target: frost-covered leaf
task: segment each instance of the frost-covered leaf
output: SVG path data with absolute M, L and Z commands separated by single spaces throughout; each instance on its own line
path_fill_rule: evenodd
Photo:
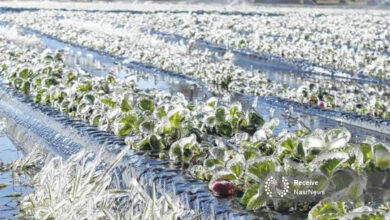
M 178 112 L 177 112 L 173 114 L 169 117 L 169 122 L 170 122 L 172 126 L 177 128 L 181 126 L 182 121 L 184 120 L 184 116 L 183 116 Z
M 208 99 L 206 103 L 207 103 L 207 105 L 213 108 L 215 108 L 216 107 L 218 103 L 218 99 L 216 97 L 212 97 Z
M 319 168 L 325 175 L 330 176 L 331 173 L 340 165 L 342 161 L 341 159 L 333 158 L 334 159 L 325 160 L 323 161 L 319 167 Z
M 373 155 L 373 150 L 371 144 L 367 143 L 361 143 L 359 146 L 359 148 L 363 155 L 364 163 L 365 163 L 372 159 Z
M 275 161 L 271 158 L 265 158 L 259 159 L 255 158 L 248 161 L 247 170 L 248 174 L 252 174 L 250 176 L 256 178 L 254 179 L 260 181 L 258 180 L 264 181 L 267 176 L 271 173 L 276 171 L 277 167 L 277 165 Z
M 101 102 L 106 105 L 112 108 L 114 108 L 116 106 L 116 102 L 115 102 L 110 98 L 103 98 L 105 99 L 101 99 Z
M 149 113 L 153 112 L 154 108 L 154 104 L 153 101 L 147 98 L 142 98 L 144 99 L 139 100 L 137 104 L 140 109 L 145 112 L 151 112 Z
M 241 201 L 241 205 L 242 203 L 245 207 L 251 199 L 252 198 L 258 195 L 259 188 L 259 184 L 257 183 L 255 183 L 253 184 L 247 188 L 246 188 L 245 192 L 240 201 Z
M 229 170 L 237 177 L 241 177 L 243 173 L 245 166 L 244 161 L 246 160 L 240 155 L 236 155 L 236 156 L 227 162 L 226 167 Z
M 329 220 L 331 219 L 335 220 L 339 218 L 341 216 L 346 213 L 345 207 L 343 202 L 334 202 L 324 201 L 319 203 L 310 210 L 308 217 L 311 220 Z
M 217 121 L 220 122 L 224 122 L 225 120 L 225 109 L 223 108 L 217 108 L 215 112 L 215 116 Z
M 217 129 L 217 133 L 223 136 L 232 137 L 233 135 L 233 130 L 230 124 L 231 123 L 226 122 L 222 122 L 222 123 L 217 124 L 216 129 Z
M 375 165 L 381 169 L 386 169 L 390 167 L 390 152 L 389 147 L 383 144 L 377 144 L 373 146 L 374 150 L 374 161 Z
M 122 112 L 127 112 L 131 110 L 132 109 L 129 103 L 129 100 L 127 98 L 123 98 L 122 103 L 121 101 L 121 105 L 120 107 Z
M 218 165 L 219 166 L 223 166 L 224 164 L 224 162 L 222 160 L 214 158 L 209 159 L 205 160 L 205 164 L 203 164 L 207 167 L 213 167 Z
M 250 198 L 246 206 L 246 209 L 249 210 L 256 210 L 264 206 L 266 202 L 268 199 L 267 195 L 265 193 L 259 194 L 259 193 L 254 196 Z

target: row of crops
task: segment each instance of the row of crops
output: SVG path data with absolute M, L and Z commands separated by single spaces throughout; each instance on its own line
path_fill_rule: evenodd
M 379 14 L 366 19 L 358 13 L 349 15 L 330 15 L 312 19 L 316 14 L 311 13 L 303 14 L 301 19 L 292 19 L 288 13 L 284 16 L 228 16 L 229 20 L 225 20 L 223 15 L 182 15 L 182 23 L 175 13 L 168 17 L 166 13 L 158 14 L 135 15 L 123 13 L 62 12 L 59 16 L 58 11 L 41 11 L 11 14 L 4 14 L 0 19 L 35 29 L 60 39 L 129 59 L 145 63 L 221 86 L 229 91 L 267 96 L 275 96 L 301 103 L 381 118 L 389 118 L 390 114 L 388 110 L 389 100 L 387 75 L 390 73 L 388 47 L 389 34 L 385 15 Z M 261 69 L 235 66 L 233 53 L 229 52 L 219 56 L 212 50 L 197 48 L 193 39 L 203 39 L 215 43 L 225 45 L 229 43 L 218 38 L 218 34 L 231 40 L 240 39 L 248 44 L 231 45 L 237 47 L 243 47 L 252 49 L 254 45 L 259 44 L 265 47 L 274 47 L 282 51 L 264 50 L 257 51 L 295 59 L 303 59 L 320 66 L 336 69 L 336 73 L 328 73 L 352 78 L 361 75 L 368 76 L 374 80 L 381 79 L 384 83 L 362 84 L 315 77 L 317 67 L 313 67 L 312 77 L 302 76 L 298 85 L 290 85 L 271 80 L 268 72 Z M 182 41 L 173 42 L 152 34 L 146 34 L 145 30 L 155 30 L 160 26 L 158 30 L 170 33 L 179 33 L 190 39 L 186 42 Z M 265 30 L 275 31 L 271 35 L 278 35 L 282 42 L 265 42 L 251 38 L 270 34 L 257 32 Z M 286 18 L 305 24 L 304 18 L 311 19 L 316 23 L 312 25 L 305 25 L 306 29 L 300 26 L 295 26 L 295 22 L 287 23 Z M 336 65 L 329 65 L 326 60 L 309 60 L 311 56 L 318 57 L 326 56 L 333 60 Z M 291 51 L 299 51 L 290 44 L 306 52 L 301 55 L 284 56 Z M 322 25 L 318 27 L 316 22 L 340 33 L 326 33 Z M 358 66 L 351 68 L 335 62 L 347 62 Z M 195 31 L 197 35 L 190 35 L 185 32 L 186 28 Z M 312 40 L 305 39 L 306 32 L 311 33 Z M 356 30 L 365 30 L 360 34 L 350 33 Z M 340 41 L 336 46 L 331 35 Z M 351 22 L 351 25 L 346 25 L 338 20 Z M 378 70 L 365 70 L 371 66 Z M 237 27 L 230 25 L 234 21 Z M 265 28 L 255 26 L 263 24 Z M 318 53 L 313 56 L 307 53 Z M 359 44 L 359 42 L 367 43 L 367 45 Z M 300 45 L 301 40 L 306 45 Z M 176 26 L 174 21 L 181 24 Z M 234 33 L 225 33 L 227 30 Z M 366 22 L 359 20 L 364 18 Z M 325 48 L 321 51 L 320 46 Z M 316 36 L 323 36 L 323 39 Z
M 325 116 L 331 110 L 355 117 L 357 121 L 369 119 L 384 127 L 389 125 L 390 112 L 389 107 L 389 19 L 386 13 L 379 11 L 313 11 L 294 9 L 271 15 L 254 14 L 250 15 L 210 13 L 148 13 L 48 10 L 7 12 L 0 15 L 3 27 L 0 31 L 0 61 L 3 84 L 31 98 L 37 103 L 49 106 L 71 117 L 122 137 L 130 148 L 145 152 L 151 157 L 169 161 L 172 166 L 185 170 L 186 175 L 205 182 L 215 197 L 232 200 L 231 205 L 239 209 L 245 209 L 257 216 L 280 217 L 288 213 L 296 218 L 325 219 L 385 219 L 389 217 L 389 187 L 390 149 L 387 143 L 373 138 L 355 139 L 355 132 L 342 127 L 329 127 L 314 130 L 296 120 L 295 129 L 275 131 L 283 116 L 271 109 L 267 119 L 253 109 L 232 98 L 232 94 L 270 97 L 322 112 Z M 152 68 L 161 73 L 185 78 L 206 86 L 215 96 L 211 98 L 192 100 L 182 94 L 163 89 L 141 89 L 135 77 L 128 77 L 111 72 L 99 75 L 84 69 L 82 65 L 69 65 L 64 51 L 45 50 L 45 45 L 40 42 L 42 35 L 50 36 L 55 40 L 64 41 L 114 57 L 124 65 L 134 63 Z M 297 66 L 295 71 L 285 71 L 264 65 L 241 64 L 261 58 L 276 65 Z M 288 184 L 285 179 L 311 180 L 316 184 Z M 25 36 L 9 26 L 13 24 L 23 27 L 33 35 Z M 290 83 L 274 75 L 288 74 Z M 310 191 L 321 192 L 320 195 L 306 194 Z M 282 190 L 276 182 L 284 183 Z M 242 59 L 237 61 L 237 55 L 242 55 Z M 292 114 L 291 108 L 285 114 Z

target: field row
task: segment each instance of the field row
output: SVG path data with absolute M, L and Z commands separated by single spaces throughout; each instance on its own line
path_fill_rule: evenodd
M 389 48 L 390 38 L 388 17 L 387 13 L 373 12 L 366 13 L 353 11 L 339 14 L 322 12 L 286 12 L 279 16 L 266 16 L 258 15 L 250 16 L 210 14 L 185 14 L 167 13 L 145 14 L 94 12 L 62 12 L 59 16 L 57 11 L 41 11 L 37 12 L 21 12 L 21 19 L 29 17 L 30 23 L 34 23 L 36 17 L 43 21 L 59 20 L 59 23 L 77 24 L 79 28 L 97 31 L 109 31 L 113 34 L 127 34 L 137 28 L 152 29 L 169 33 L 176 33 L 191 39 L 203 39 L 221 45 L 225 45 L 265 53 L 277 55 L 284 58 L 300 60 L 306 60 L 317 65 L 346 72 L 355 75 L 360 74 L 389 79 L 390 74 L 389 57 L 390 53 Z
M 132 148 L 153 153 L 162 159 L 166 159 L 186 169 L 192 177 L 209 182 L 210 190 L 218 197 L 237 196 L 244 207 L 249 210 L 264 210 L 265 206 L 280 211 L 284 210 L 309 212 L 309 218 L 321 219 L 329 217 L 328 208 L 333 209 L 332 216 L 342 217 L 361 216 L 384 217 L 388 211 L 388 204 L 384 203 L 379 207 L 363 206 L 366 186 L 375 187 L 385 187 L 388 181 L 382 181 L 383 185 L 372 184 L 367 177 L 369 172 L 389 169 L 390 148 L 385 144 L 369 140 L 356 144 L 350 143 L 351 133 L 343 128 L 324 130 L 319 129 L 312 131 L 302 128 L 294 132 L 283 132 L 275 136 L 273 130 L 280 121 L 276 118 L 266 121 L 259 115 L 252 111 L 245 111 L 240 103 L 210 97 L 207 101 L 189 102 L 183 95 L 155 90 L 141 91 L 134 87 L 134 82 L 130 79 L 120 79 L 111 74 L 101 78 L 64 65 L 61 53 L 44 52 L 32 49 L 24 49 L 3 40 L 0 44 L 1 77 L 6 85 L 34 99 L 35 102 L 57 109 L 73 118 L 85 121 L 105 131 L 110 131 L 125 138 L 126 143 Z M 322 184 L 315 189 L 326 191 L 326 196 L 322 202 L 310 203 L 297 201 L 293 203 L 289 202 L 281 204 L 279 199 L 271 199 L 264 185 L 269 175 L 276 172 L 277 178 L 291 174 L 309 176 Z M 344 201 L 361 201 L 352 205 Z M 342 201 L 332 203 L 336 197 Z M 293 185 L 293 189 L 304 189 Z M 341 188 L 335 184 L 343 183 Z
M 185 44 L 178 42 L 168 42 L 158 36 L 150 35 L 146 33 L 137 25 L 125 27 L 119 24 L 110 24 L 102 22 L 98 27 L 92 24 L 100 22 L 97 16 L 94 21 L 92 16 L 88 16 L 88 19 L 80 20 L 84 12 L 66 12 L 45 11 L 38 13 L 27 12 L 8 14 L 0 19 L 9 21 L 38 30 L 56 37 L 60 39 L 98 50 L 104 51 L 114 55 L 153 65 L 159 68 L 172 71 L 217 85 L 228 91 L 265 96 L 277 97 L 306 104 L 349 112 L 355 112 L 361 115 L 366 115 L 381 118 L 390 118 L 388 86 L 372 84 L 363 84 L 359 83 L 302 77 L 297 77 L 296 83 L 292 85 L 271 77 L 276 74 L 270 71 L 256 70 L 240 67 L 235 64 L 235 57 L 233 53 L 217 54 L 208 50 L 196 48 L 193 43 Z M 22 19 L 26 16 L 30 16 L 30 20 Z M 134 25 L 142 21 L 135 20 Z M 120 17 L 124 14 L 115 14 Z

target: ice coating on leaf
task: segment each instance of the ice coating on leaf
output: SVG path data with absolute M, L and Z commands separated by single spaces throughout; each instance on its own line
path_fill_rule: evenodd
M 321 219 L 325 219 L 329 216 L 333 216 L 338 217 L 344 215 L 346 212 L 346 208 L 343 202 L 334 202 L 326 201 L 326 200 L 320 202 L 313 207 L 308 214 L 308 219 L 311 220 Z
M 245 167 L 245 158 L 241 155 L 238 154 L 233 157 L 235 158 L 233 158 L 228 161 L 227 160 L 226 167 L 227 169 L 237 176 L 237 178 L 241 177 L 243 175 Z
M 331 180 L 337 191 L 328 196 L 331 201 L 352 201 L 356 203 L 363 201 L 363 192 L 366 188 L 367 180 L 367 176 L 363 175 L 359 175 L 355 172 L 350 169 L 342 169 L 344 170 L 339 170 L 333 173 Z
M 207 105 L 208 106 L 212 109 L 216 107 L 218 104 L 218 99 L 216 97 L 212 97 L 210 98 L 206 101 Z
M 325 174 L 325 175 L 330 176 L 339 168 L 343 166 L 341 165 L 349 159 L 349 154 L 344 152 L 333 152 L 331 153 L 325 153 L 321 154 L 314 159 L 309 165 L 310 169 L 315 171 L 318 170 Z
M 247 141 L 249 138 L 250 137 L 248 133 L 244 132 L 238 132 L 233 138 L 234 142 L 238 143 L 242 141 Z
M 251 138 L 252 143 L 253 142 L 262 141 L 266 141 L 267 139 L 267 133 L 263 128 L 258 130 L 257 130 Z
M 298 171 L 299 172 L 305 173 L 307 170 L 307 168 L 301 163 L 299 163 L 290 159 L 291 158 L 284 158 L 283 161 L 283 168 L 285 171 L 294 170 Z
M 233 102 L 230 106 L 229 112 L 231 116 L 233 116 L 237 114 L 238 113 L 242 112 L 242 104 L 239 102 Z
M 283 152 L 287 150 L 288 151 L 293 152 L 295 151 L 298 144 L 298 139 L 294 133 L 287 133 L 283 138 L 278 141 L 276 149 L 276 153 L 279 155 L 283 153 Z
M 280 171 L 280 167 L 279 163 L 274 157 L 266 156 L 265 157 L 255 158 L 252 159 L 248 161 L 246 167 L 246 171 L 247 175 L 257 182 L 261 182 L 271 173 L 277 172 Z
M 390 215 L 387 213 L 381 210 L 377 210 L 371 207 L 367 206 L 361 206 L 363 207 L 359 207 L 352 210 L 348 213 L 338 218 L 341 220 L 358 219 L 389 219 L 390 217 Z
M 283 138 L 283 137 L 289 133 L 287 129 L 283 128 L 285 129 L 281 129 L 283 130 L 278 134 L 276 139 L 279 140 Z
M 331 149 L 336 149 L 344 147 L 349 142 L 351 138 L 351 134 L 350 133 L 347 129 L 343 128 L 338 128 L 340 129 L 333 129 L 327 132 L 325 136 L 325 140 L 328 148 Z
M 273 118 L 267 122 L 264 123 L 263 128 L 263 129 L 267 129 L 272 130 L 277 126 L 278 126 L 280 122 L 279 119 L 280 118 Z
M 305 150 L 309 150 L 314 148 L 323 149 L 321 148 L 325 147 L 325 143 L 322 137 L 312 135 L 304 138 L 303 142 L 303 146 Z
M 390 148 L 388 145 L 381 143 L 377 143 L 379 144 L 374 145 L 374 161 L 375 165 L 381 168 L 381 169 L 385 169 L 390 167 Z
M 195 152 L 194 151 L 199 149 L 194 149 L 195 146 L 198 146 L 198 143 L 196 139 L 196 135 L 195 134 L 191 134 L 190 136 L 182 138 L 172 144 L 170 149 L 169 154 L 171 160 L 186 162 L 187 162 L 191 159 Z
M 349 153 L 350 154 L 350 158 L 353 157 L 355 158 L 354 164 L 353 164 L 355 167 L 355 169 L 361 169 L 359 168 L 363 167 L 364 161 L 364 156 L 362 152 L 362 151 L 355 147 L 353 147 Z
M 212 157 L 215 158 L 219 159 L 223 161 L 227 158 L 227 153 L 225 148 L 219 147 L 213 147 L 209 149 L 209 151 Z
M 349 154 L 344 152 L 333 152 L 329 153 L 325 153 L 321 154 L 314 159 L 314 161 L 312 161 L 312 164 L 317 164 L 327 160 L 335 159 L 339 159 L 343 162 L 344 162 L 349 158 Z

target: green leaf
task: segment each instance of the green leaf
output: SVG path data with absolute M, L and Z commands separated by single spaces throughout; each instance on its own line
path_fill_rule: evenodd
M 116 106 L 116 102 L 115 102 L 110 98 L 104 98 L 106 99 L 101 99 L 101 102 L 106 105 L 112 108 L 114 108 Z
M 242 167 L 241 163 L 236 163 L 232 165 L 231 165 L 229 169 L 238 177 L 240 177 L 242 173 Z
M 301 159 L 303 160 L 305 157 L 305 153 L 304 148 L 302 143 L 299 143 L 297 147 L 297 158 L 298 156 L 300 160 Z
M 164 150 L 165 146 L 164 145 L 161 141 L 161 140 L 158 139 L 156 135 L 151 135 L 149 139 L 149 143 L 151 147 L 152 150 L 155 151 L 160 151 Z
M 381 144 L 377 144 L 375 145 L 374 146 L 374 162 L 375 166 L 383 170 L 384 170 L 390 167 L 390 153 L 388 149 L 385 145 Z
M 149 133 L 154 131 L 155 126 L 155 122 L 152 120 L 145 120 L 147 121 L 143 121 L 139 126 L 141 132 L 145 133 Z
M 178 158 L 180 158 L 182 153 L 182 151 L 180 145 L 176 144 L 178 145 L 175 145 L 170 148 L 170 155 L 172 155 Z
M 224 122 L 225 120 L 225 110 L 222 108 L 218 108 L 215 113 L 216 120 L 219 122 Z
M 22 86 L 24 81 L 22 80 L 24 79 L 19 78 L 15 78 L 13 81 L 13 86 L 16 90 L 20 90 Z
M 245 150 L 244 153 L 245 160 L 247 161 L 251 159 L 255 158 L 257 150 L 255 149 L 247 149 L 249 150 Z
M 213 158 L 211 159 L 207 159 L 205 162 L 206 167 L 212 167 L 216 165 L 223 166 L 224 164 L 224 162 L 222 160 Z
M 66 79 L 65 85 L 68 85 L 76 79 L 76 76 L 72 73 L 68 73 Z
M 361 216 L 354 217 L 352 220 L 385 220 L 385 216 L 382 214 L 378 212 L 376 213 L 362 213 Z
M 50 87 L 54 85 L 57 85 L 58 83 L 58 81 L 54 78 L 48 78 L 44 80 L 44 83 L 46 87 Z
M 170 124 L 171 124 L 173 127 L 178 128 L 180 127 L 183 120 L 184 120 L 184 116 L 180 115 L 179 112 L 177 112 L 173 114 L 169 119 Z
M 295 150 L 296 145 L 296 141 L 295 138 L 291 137 L 289 138 L 283 142 L 282 142 L 281 146 L 282 146 L 286 149 L 291 152 L 294 152 Z
M 25 69 L 22 69 L 19 73 L 19 77 L 27 80 L 29 76 L 29 71 L 26 67 Z
M 151 100 L 147 98 L 145 98 L 141 99 L 138 103 L 138 106 L 141 110 L 147 112 L 151 112 L 149 113 L 153 112 L 154 108 L 154 104 Z
M 218 100 L 217 98 L 213 97 L 207 100 L 207 105 L 214 108 L 216 107 Z
M 92 91 L 92 85 L 90 81 L 87 81 L 87 82 L 78 86 L 78 90 L 82 92 L 87 92 Z
M 123 123 L 128 124 L 132 126 L 134 126 L 136 124 L 137 120 L 137 118 L 135 114 L 126 114 L 121 120 L 120 122 Z
M 233 130 L 230 124 L 231 123 L 225 122 L 221 123 L 219 123 L 216 127 L 217 133 L 221 135 L 229 137 L 233 136 Z
M 223 174 L 219 176 L 225 180 L 232 181 L 232 180 L 236 180 L 237 178 L 238 177 L 233 174 Z
M 132 109 L 129 103 L 127 98 L 124 98 L 121 103 L 121 106 L 120 107 L 122 112 L 127 112 L 131 110 Z
M 261 127 L 265 122 L 263 118 L 256 113 L 254 112 L 250 112 L 249 115 L 249 122 L 251 125 L 255 125 L 257 127 Z
M 192 159 L 193 155 L 193 151 L 189 148 L 184 148 L 183 151 L 181 159 L 180 157 L 181 161 L 185 162 L 189 162 Z
M 332 176 L 331 180 L 336 188 L 337 191 L 344 189 L 350 186 L 350 184 L 354 181 L 354 177 L 351 172 L 349 172 L 343 169 L 344 170 L 339 170 L 335 172 Z
M 260 162 L 255 162 L 248 166 L 248 172 L 256 176 L 261 180 L 265 180 L 269 173 L 273 172 L 276 170 L 276 166 L 273 161 L 269 160 L 265 160 Z
M 7 65 L 6 64 L 2 64 L 1 67 L 2 71 L 6 70 L 7 69 Z
M 316 205 L 312 209 L 309 213 L 309 218 L 312 219 L 320 220 L 333 219 L 333 220 L 338 219 L 337 217 L 341 216 L 346 213 L 344 206 L 342 202 L 332 202 L 324 201 L 326 202 L 321 202 Z
M 248 203 L 250 199 L 257 195 L 257 194 L 259 190 L 259 184 L 255 183 L 253 184 L 248 188 L 246 190 L 243 196 L 242 197 L 240 202 L 245 206 L 247 206 Z
M 33 88 L 36 89 L 37 89 L 38 86 L 41 86 L 42 80 L 41 78 L 36 78 L 33 83 Z
M 246 206 L 246 209 L 249 210 L 256 210 L 260 208 L 265 204 L 268 199 L 268 198 L 265 193 L 264 193 L 260 195 L 258 194 L 252 197 L 248 202 Z
M 21 89 L 22 91 L 23 92 L 27 94 L 30 90 L 30 82 L 26 81 L 27 82 L 24 82 Z
M 331 174 L 335 169 L 341 162 L 343 160 L 334 158 L 332 159 L 326 160 L 322 162 L 319 168 L 325 175 L 330 176 Z
M 60 53 L 56 53 L 55 57 L 54 58 L 59 61 L 63 60 L 62 59 L 62 54 Z
M 159 107 L 157 110 L 157 116 L 161 119 L 167 115 L 167 114 L 164 109 L 164 107 Z
M 240 103 L 237 104 L 236 102 L 229 110 L 230 117 L 231 115 L 233 118 L 237 118 L 241 117 L 242 113 L 240 112 L 242 108 Z
M 128 135 L 133 129 L 133 127 L 131 125 L 127 124 L 122 124 L 121 128 L 119 130 L 118 135 L 123 137 Z
M 96 126 L 99 124 L 101 116 L 95 116 L 92 121 L 92 123 L 95 127 Z
M 372 150 L 372 146 L 370 144 L 366 143 L 363 143 L 359 145 L 359 148 L 363 155 L 364 163 L 365 163 L 370 160 L 372 159 L 373 154 Z
M 114 76 L 110 75 L 107 77 L 107 82 L 111 84 L 114 83 L 115 83 L 115 79 Z
M 8 186 L 7 184 L 0 183 L 0 189 L 2 189 Z

